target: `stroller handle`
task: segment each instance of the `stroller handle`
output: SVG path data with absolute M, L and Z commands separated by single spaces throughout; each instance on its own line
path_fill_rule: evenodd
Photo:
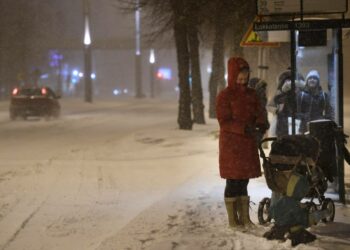
M 264 162 L 266 160 L 266 156 L 264 151 L 262 147 L 263 143 L 270 141 L 276 141 L 277 139 L 277 137 L 268 137 L 266 138 L 265 138 L 260 141 L 258 146 L 260 154 L 260 157 L 263 158 Z

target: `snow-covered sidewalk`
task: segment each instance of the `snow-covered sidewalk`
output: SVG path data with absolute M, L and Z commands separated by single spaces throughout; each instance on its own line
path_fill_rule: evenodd
M 192 162 L 193 167 L 202 164 L 198 172 L 167 196 L 143 211 L 122 229 L 101 243 L 99 250 L 126 249 L 139 249 L 166 250 L 177 249 L 181 250 L 222 249 L 267 249 L 292 249 L 290 241 L 282 242 L 267 240 L 261 236 L 270 228 L 258 225 L 257 212 L 259 202 L 262 198 L 270 195 L 270 191 L 266 185 L 264 177 L 251 180 L 248 187 L 251 198 L 251 218 L 258 226 L 250 232 L 234 232 L 227 227 L 227 217 L 223 199 L 224 181 L 218 176 L 217 159 L 217 141 L 209 129 L 205 139 L 202 134 L 194 136 L 191 140 L 196 140 L 200 148 L 212 149 L 205 153 L 199 154 L 196 161 Z M 350 207 L 336 202 L 336 217 L 334 223 L 326 224 L 321 223 L 311 229 L 319 237 L 316 241 L 307 245 L 302 244 L 293 249 L 350 249 Z M 215 129 L 215 122 L 209 121 L 205 127 L 195 126 L 194 131 L 211 128 Z M 337 199 L 334 194 L 329 193 L 325 195 Z M 161 135 L 161 131 L 153 131 L 154 134 Z M 152 131 L 148 131 L 148 136 L 152 137 Z
M 117 233 L 104 241 L 98 249 L 102 250 L 121 249 L 150 249 L 154 250 L 187 249 L 195 250 L 206 249 L 260 249 L 264 250 L 275 249 L 292 249 L 290 241 L 283 242 L 267 240 L 261 236 L 270 228 L 258 225 L 249 232 L 233 231 L 227 227 L 226 213 L 222 196 L 223 187 L 222 182 L 218 181 L 214 170 L 206 169 L 197 178 L 193 178 L 167 197 L 156 203 L 141 213 L 125 227 Z M 349 207 L 337 204 L 336 208 L 337 212 L 335 222 L 330 224 L 320 224 L 312 228 L 313 232 L 317 234 L 318 239 L 314 242 L 307 245 L 300 245 L 293 249 L 349 249 L 350 243 L 350 228 Z M 249 191 L 255 204 L 251 209 L 252 220 L 257 224 L 257 204 L 262 194 L 268 193 L 263 178 L 251 181 Z

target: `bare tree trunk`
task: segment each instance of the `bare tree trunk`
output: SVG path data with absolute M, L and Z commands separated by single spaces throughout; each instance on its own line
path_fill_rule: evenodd
M 193 119 L 194 123 L 201 124 L 205 124 L 204 110 L 203 97 L 202 86 L 200 66 L 199 51 L 199 45 L 198 32 L 197 28 L 193 25 L 188 25 L 188 40 L 190 51 L 190 58 L 191 64 L 190 62 L 191 69 L 192 99 Z
M 236 13 L 234 17 L 234 21 L 231 29 L 229 30 L 234 31 L 233 34 L 231 34 L 229 35 L 230 39 L 230 45 L 229 56 L 231 57 L 233 56 L 238 57 L 243 57 L 243 47 L 240 46 L 240 42 L 246 31 L 245 22 L 242 20 L 240 18 L 238 13 Z
M 229 57 L 234 57 L 232 56 L 239 57 L 244 57 L 244 54 L 243 47 L 240 46 L 240 42 L 241 40 L 239 35 L 237 33 L 236 35 L 232 35 L 231 38 L 232 40 L 229 53 Z
M 180 129 L 188 130 L 192 130 L 191 107 L 191 96 L 189 82 L 189 53 L 187 41 L 187 32 L 186 25 L 180 22 L 175 22 L 174 27 L 174 33 L 176 46 L 177 56 L 178 71 L 179 83 L 180 94 L 179 99 L 178 122 Z
M 225 75 L 224 52 L 224 38 L 226 29 L 225 25 L 224 18 L 221 14 L 221 9 L 219 7 L 216 15 L 215 34 L 215 40 L 213 45 L 212 56 L 212 72 L 210 76 L 209 85 L 209 118 L 216 118 L 216 112 L 215 108 L 216 104 L 216 98 L 218 91 L 221 91 L 225 86 L 225 80 L 224 73 Z
M 180 129 L 188 130 L 192 129 L 193 122 L 191 116 L 191 96 L 189 78 L 190 74 L 189 73 L 190 61 L 189 57 L 188 40 L 187 42 L 188 33 L 185 20 L 184 19 L 184 0 L 171 0 L 170 3 L 173 11 L 174 21 L 174 27 L 173 25 L 177 57 L 178 72 L 179 82 L 179 101 L 178 120 L 177 120 Z

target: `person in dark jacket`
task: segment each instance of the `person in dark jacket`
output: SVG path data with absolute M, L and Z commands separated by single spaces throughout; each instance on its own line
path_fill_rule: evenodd
M 330 103 L 329 95 L 323 91 L 320 82 L 320 76 L 318 70 L 312 70 L 307 74 L 305 88 L 298 94 L 297 99 L 297 112 L 299 117 L 301 121 L 300 129 L 299 133 L 304 133 L 308 130 L 307 127 L 307 123 L 314 120 L 323 119 L 327 119 L 334 120 L 334 112 L 332 107 Z
M 249 216 L 249 198 L 247 190 L 247 186 L 250 178 L 255 178 L 261 176 L 261 171 L 258 150 L 256 143 L 256 131 L 257 127 L 263 134 L 267 128 L 265 110 L 261 108 L 260 102 L 255 90 L 247 87 L 250 71 L 248 63 L 243 58 L 237 57 L 231 57 L 228 62 L 228 86 L 218 94 L 216 102 L 216 112 L 220 128 L 219 143 L 219 164 L 220 176 L 226 180 L 226 185 L 224 194 L 224 198 L 230 227 L 235 228 L 242 225 L 247 226 L 253 225 Z
M 295 97 L 300 91 L 303 87 L 304 83 L 304 79 L 302 75 L 298 74 L 298 78 L 295 82 L 295 89 L 296 95 L 293 95 L 291 91 L 291 72 L 292 71 L 288 70 L 282 73 L 281 73 L 278 79 L 278 84 L 277 91 L 273 99 L 273 101 L 277 108 L 276 109 L 277 120 L 276 129 L 276 133 L 277 137 L 290 134 L 289 131 L 289 121 L 292 117 L 293 109 L 293 103 L 295 103 Z
M 254 77 L 250 79 L 248 83 L 248 87 L 255 89 L 256 92 L 260 102 L 261 108 L 265 110 L 266 109 L 267 101 L 267 93 L 266 95 L 267 87 L 267 82 L 257 77 Z M 258 144 L 263 138 L 264 136 L 265 135 L 258 132 L 257 135 L 257 140 Z M 270 127 L 267 114 L 267 112 L 265 112 L 266 117 L 265 118 L 265 122 L 267 125 L 267 129 Z

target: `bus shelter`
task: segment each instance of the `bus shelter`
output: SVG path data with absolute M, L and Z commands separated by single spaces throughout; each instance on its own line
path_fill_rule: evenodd
M 335 0 L 331 1 L 323 0 L 281 0 L 277 1 L 269 0 L 257 0 L 256 4 L 258 20 L 253 23 L 253 30 L 258 33 L 265 32 L 267 37 L 271 34 L 278 32 L 283 32 L 288 35 L 290 46 L 291 89 L 290 93 L 291 97 L 293 110 L 291 117 L 291 134 L 308 133 L 312 132 L 312 128 L 316 122 L 309 116 L 315 108 L 326 108 L 321 105 L 329 105 L 328 116 L 325 118 L 334 121 L 335 127 L 325 127 L 325 132 L 334 129 L 343 136 L 344 117 L 343 106 L 343 58 L 342 39 L 343 28 L 350 28 L 350 19 L 346 19 L 345 15 L 348 11 L 348 0 Z M 333 156 L 336 166 L 335 181 L 338 185 L 339 200 L 345 204 L 344 169 L 344 153 L 345 147 L 339 143 L 334 143 L 335 151 Z M 315 99 L 310 98 L 307 91 L 300 91 L 309 88 L 312 84 L 310 78 L 317 77 L 319 81 L 318 91 L 322 91 L 322 95 L 318 97 L 317 103 L 318 107 L 315 107 Z M 306 132 L 302 120 L 308 116 L 308 127 Z M 322 152 L 323 156 L 331 153 L 327 152 Z

